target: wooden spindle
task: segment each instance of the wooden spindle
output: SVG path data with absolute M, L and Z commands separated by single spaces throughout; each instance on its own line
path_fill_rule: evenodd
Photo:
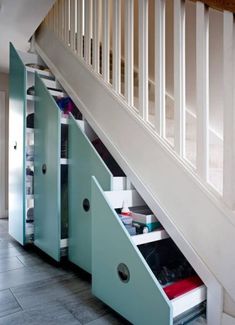
M 113 0 L 113 53 L 112 72 L 113 86 L 115 91 L 120 94 L 121 88 L 121 1 L 119 0 Z
M 161 137 L 165 137 L 165 70 L 165 13 L 165 9 L 166 5 L 165 0 L 156 0 L 155 3 L 155 127 L 157 132 Z
M 148 0 L 139 0 L 139 56 L 139 113 L 142 118 L 146 121 L 148 118 Z
M 98 73 L 99 73 L 99 61 L 100 55 L 99 50 L 100 44 L 99 35 L 99 31 L 100 13 L 100 1 L 98 0 L 93 0 L 93 37 L 92 56 L 92 64 L 95 72 Z
M 174 99 L 175 103 L 174 107 L 175 137 L 175 151 L 182 157 L 184 157 L 185 151 L 185 63 L 186 65 L 185 58 L 185 0 L 175 0 L 174 3 Z
M 131 106 L 133 106 L 133 87 L 134 89 L 133 80 L 133 67 L 134 53 L 133 49 L 134 37 L 134 1 L 132 0 L 126 0 L 125 3 L 125 97 L 127 101 L 127 103 Z
M 208 180 L 209 150 L 209 136 L 208 132 L 209 128 L 209 14 L 208 9 L 202 2 L 197 2 L 196 7 L 196 82 L 197 104 L 197 162 L 196 164 L 197 170 L 202 179 L 206 181 Z
M 103 0 L 102 3 L 102 18 L 103 22 L 102 35 L 103 36 L 102 43 L 102 73 L 103 77 L 106 82 L 109 82 L 109 74 L 110 46 L 110 25 L 109 20 L 110 22 L 109 7 L 109 0 Z

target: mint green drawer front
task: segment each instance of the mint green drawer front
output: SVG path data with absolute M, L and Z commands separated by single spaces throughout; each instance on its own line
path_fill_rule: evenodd
M 83 269 L 91 273 L 91 210 L 85 211 L 83 207 L 84 199 L 87 199 L 92 206 L 91 200 L 91 176 L 95 175 L 105 189 L 110 189 L 112 176 L 107 168 L 78 124 L 72 116 L 70 117 L 69 132 L 69 260 Z
M 92 293 L 99 298 L 135 325 L 141 325 L 145 324 L 150 325 L 168 325 L 172 324 L 172 308 L 165 294 L 146 263 L 138 249 L 131 241 L 129 235 L 115 212 L 109 205 L 101 188 L 94 177 L 92 183 Z M 118 274 L 117 268 L 120 263 L 124 263 L 129 268 L 129 280 L 124 277 L 122 282 Z
M 35 111 L 35 178 L 34 182 L 35 198 L 34 206 L 35 220 L 35 237 L 34 242 L 36 246 L 57 261 L 60 261 L 60 242 L 61 232 L 60 193 L 60 144 L 61 138 L 60 127 L 60 113 L 56 104 L 38 75 L 35 76 L 35 92 L 36 96 Z M 44 165 L 46 169 L 43 173 L 43 165 Z
M 21 244 L 25 245 L 25 206 L 26 202 L 25 191 L 25 130 L 26 108 L 26 102 L 25 98 L 26 88 L 26 73 L 24 65 L 13 45 L 10 43 L 10 63 L 9 86 L 9 232 L 11 236 Z

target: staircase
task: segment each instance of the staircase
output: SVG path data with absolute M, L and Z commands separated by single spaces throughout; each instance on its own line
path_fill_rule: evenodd
M 156 24 L 155 83 L 149 81 L 147 68 L 148 50 L 146 35 L 148 30 L 148 18 L 147 1 L 140 1 L 138 9 L 138 34 L 139 44 L 137 73 L 134 64 L 134 40 L 133 35 L 135 6 L 133 1 L 125 1 L 126 24 L 121 25 L 123 8 L 120 1 L 113 1 L 112 10 L 108 1 L 102 1 L 102 24 L 100 18 L 101 8 L 96 1 L 71 1 L 69 7 L 67 1 L 58 1 L 38 31 L 35 37 L 35 48 L 67 92 L 78 106 L 85 118 L 112 154 L 143 199 L 157 216 L 164 228 L 180 249 L 208 288 L 208 324 L 220 324 L 223 305 L 222 293 L 229 297 L 231 304 L 235 299 L 235 282 L 231 272 L 235 267 L 235 259 L 231 249 L 234 243 L 233 176 L 233 137 L 233 111 L 226 107 L 233 107 L 232 87 L 234 78 L 229 72 L 234 64 L 234 54 L 230 45 L 233 41 L 234 31 L 233 14 L 225 10 L 220 14 L 224 17 L 223 24 L 223 61 L 225 86 L 224 131 L 222 137 L 217 135 L 208 123 L 208 85 L 209 81 L 208 70 L 208 9 L 201 1 L 195 4 L 197 51 L 196 55 L 197 75 L 196 86 L 198 110 L 195 116 L 185 106 L 185 43 L 184 39 L 185 25 L 185 1 L 174 1 L 173 13 L 174 17 L 174 79 L 175 83 L 174 96 L 166 92 L 165 85 L 166 68 L 164 44 L 166 40 L 165 27 L 170 2 L 159 0 L 155 2 L 154 12 Z M 106 191 L 93 179 L 95 191 Z M 110 36 L 112 32 L 112 60 L 110 65 Z M 120 48 L 122 42 L 126 43 L 124 54 Z M 105 203 L 107 206 L 107 196 L 103 194 Z M 124 40 L 121 35 L 122 27 L 124 31 Z M 110 23 L 111 9 L 113 25 Z M 131 251 L 135 242 L 132 238 Z M 125 62 L 123 71 L 121 62 Z

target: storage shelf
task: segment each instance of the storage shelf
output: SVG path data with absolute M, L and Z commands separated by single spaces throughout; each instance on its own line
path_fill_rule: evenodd
M 61 124 L 66 125 L 68 125 L 69 121 L 70 120 L 66 117 L 61 117 Z
M 28 95 L 27 94 L 26 99 L 30 101 L 35 101 L 35 96 L 33 95 Z
M 206 300 L 206 287 L 207 286 L 203 285 L 186 293 L 172 300 L 171 301 L 173 308 L 173 318 L 174 318 L 186 311 L 201 303 Z
M 29 134 L 34 134 L 34 129 L 32 128 L 26 128 L 26 133 Z
M 156 230 L 145 234 L 135 235 L 136 236 L 131 236 L 133 242 L 137 245 L 139 245 L 148 243 L 162 240 L 170 237 L 164 229 L 159 229 L 161 230 Z
M 61 158 L 60 160 L 60 164 L 63 165 L 67 165 L 68 163 L 68 159 L 66 158 Z
M 61 97 L 65 97 L 68 96 L 64 93 L 59 91 L 48 89 L 49 93 L 53 96 Z
M 26 196 L 27 200 L 33 200 L 34 199 L 34 195 L 32 194 L 27 194 Z
M 49 71 L 37 69 L 29 67 L 26 66 L 26 71 L 30 73 L 35 73 L 36 71 L 39 75 L 53 78 L 53 76 Z

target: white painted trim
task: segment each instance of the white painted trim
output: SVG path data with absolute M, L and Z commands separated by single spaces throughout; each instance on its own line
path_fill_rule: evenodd
M 114 90 L 118 93 L 120 93 L 121 87 L 121 1 L 119 0 L 113 0 L 113 52 L 113 65 L 112 74 L 113 84 Z
M 126 100 L 128 104 L 128 105 L 133 106 L 134 100 L 134 80 L 133 82 L 134 77 L 133 73 L 134 55 L 134 1 L 132 0 L 126 0 L 125 3 L 125 62 L 125 96 Z
M 147 121 L 148 117 L 148 60 L 148 4 L 148 0 L 139 0 L 138 4 L 139 14 L 138 12 L 139 21 L 138 19 L 139 29 L 139 84 L 139 114 L 144 121 Z
M 174 96 L 175 100 L 174 102 L 175 106 L 174 107 L 175 137 L 174 146 L 176 151 L 180 157 L 185 157 L 185 130 L 186 126 L 185 119 L 185 103 L 186 99 L 185 82 L 185 70 L 186 66 L 185 55 L 185 1 L 181 0 L 175 0 L 174 3 Z
M 165 12 L 166 4 L 165 0 L 155 0 L 155 33 L 156 37 L 155 44 L 155 77 L 156 83 L 152 82 L 155 86 L 155 126 L 156 130 L 161 137 L 165 137 L 165 77 L 166 72 L 165 67 Z
M 92 64 L 95 72 L 98 73 L 99 73 L 100 55 L 100 49 L 99 30 L 100 10 L 100 5 L 99 0 L 93 0 L 93 27 L 92 25 L 93 31 L 93 37 L 92 56 Z
M 208 181 L 209 153 L 209 138 L 208 134 L 209 126 L 209 11 L 207 7 L 204 3 L 198 1 L 196 4 L 196 70 L 197 70 L 196 74 L 197 108 L 197 160 L 196 165 L 198 173 L 202 178 L 203 180 Z
M 91 20 L 91 8 L 92 8 L 91 4 L 91 0 L 85 0 L 84 2 L 85 20 L 85 24 L 84 43 L 84 58 L 86 63 L 89 64 L 91 63 Z
M 83 28 L 84 18 L 83 14 L 84 4 L 84 0 L 77 0 L 77 55 L 82 58 L 83 56 Z
M 70 45 L 72 50 L 75 51 L 75 0 L 70 0 Z M 89 0 L 85 0 L 87 1 Z
M 104 81 L 108 83 L 109 81 L 109 76 L 110 56 L 110 45 L 109 41 L 110 37 L 110 25 L 109 4 L 109 0 L 102 0 L 102 22 L 103 20 L 102 29 L 102 37 L 103 35 L 102 42 L 102 74 Z

